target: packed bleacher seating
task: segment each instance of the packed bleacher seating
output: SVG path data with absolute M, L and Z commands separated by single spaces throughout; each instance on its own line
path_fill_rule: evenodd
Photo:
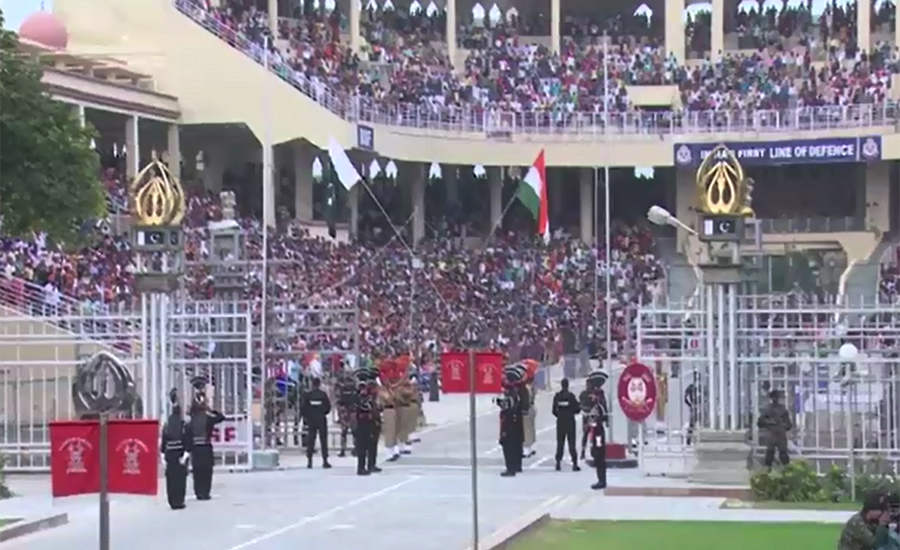
M 618 125 L 647 127 L 648 131 L 689 124 L 724 124 L 719 116 L 704 116 L 709 111 L 729 114 L 729 124 L 760 124 L 771 127 L 828 120 L 829 124 L 864 117 L 894 120 L 897 114 L 887 95 L 892 76 L 899 71 L 896 49 L 878 42 L 868 53 L 855 51 L 855 9 L 830 6 L 815 18 L 803 5 L 778 10 L 740 11 L 728 20 L 729 31 L 737 35 L 742 51 L 728 51 L 717 61 L 708 60 L 709 45 L 695 45 L 693 36 L 709 41 L 709 13 L 690 16 L 686 26 L 689 49 L 701 51 L 703 60 L 683 65 L 666 53 L 659 37 L 659 18 L 636 15 L 632 18 L 614 17 L 601 21 L 565 16 L 562 50 L 557 56 L 546 45 L 526 43 L 524 33 L 547 26 L 540 20 L 526 21 L 510 14 L 487 24 L 460 24 L 460 41 L 468 54 L 455 71 L 442 41 L 443 11 L 407 13 L 394 10 L 364 9 L 361 29 L 367 43 L 359 57 L 340 39 L 346 17 L 337 12 L 305 14 L 297 19 L 283 20 L 270 60 L 277 73 L 327 105 L 349 116 L 392 124 L 461 123 L 483 128 L 489 125 L 581 126 Z M 213 9 L 194 0 L 177 0 L 181 10 L 258 61 L 263 57 L 262 38 L 267 34 L 265 14 L 236 0 Z M 676 113 L 640 112 L 628 101 L 628 85 L 677 84 L 682 96 L 682 109 Z M 892 15 L 880 9 L 872 14 L 876 27 Z M 805 109 L 801 116 L 779 116 L 788 109 Z M 747 114 L 759 110 L 772 114 L 761 119 Z M 608 80 L 604 78 L 604 65 L 609 67 Z M 608 51 L 602 44 L 607 35 Z
M 548 245 L 520 234 L 504 234 L 480 247 L 465 247 L 456 239 L 433 239 L 412 250 L 397 236 L 383 244 L 348 244 L 313 238 L 296 226 L 270 235 L 269 302 L 272 311 L 281 323 L 303 322 L 292 318 L 291 310 L 302 307 L 360 308 L 362 352 L 396 353 L 409 348 L 438 351 L 444 346 L 458 345 L 467 330 L 479 335 L 485 344 L 513 350 L 538 343 L 547 350 L 561 323 L 572 323 L 599 336 L 606 318 L 596 319 L 596 312 L 605 309 L 605 289 L 600 287 L 595 304 L 592 291 L 595 276 L 602 278 L 606 264 L 602 248 L 596 254 L 592 248 L 561 233 Z M 67 253 L 38 236 L 29 240 L 5 238 L 0 243 L 0 294 L 4 305 L 16 307 L 34 315 L 83 314 L 133 309 L 132 278 L 135 263 L 126 239 L 101 234 L 93 245 Z M 616 224 L 611 265 L 613 325 L 617 349 L 627 339 L 633 306 L 653 300 L 664 273 L 653 253 L 653 239 L 645 229 Z M 185 290 L 196 300 L 215 299 L 210 268 L 207 223 L 221 218 L 222 209 L 213 194 L 195 192 L 188 201 Z M 261 227 L 257 219 L 240 219 L 241 229 L 253 267 L 248 274 L 245 299 L 258 303 L 261 296 Z M 323 335 L 304 336 L 296 331 L 288 331 L 292 336 L 272 340 L 271 347 L 281 350 L 332 346 L 350 350 L 355 343 L 347 341 L 322 341 Z

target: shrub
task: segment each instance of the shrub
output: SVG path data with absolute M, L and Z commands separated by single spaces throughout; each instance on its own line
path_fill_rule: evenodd
M 819 475 L 809 462 L 802 460 L 795 460 L 784 468 L 770 471 L 762 470 L 757 472 L 751 477 L 750 484 L 754 499 L 758 501 L 803 502 L 851 502 L 851 480 L 847 470 L 833 464 L 824 474 Z M 855 483 L 855 492 L 856 500 L 861 502 L 867 494 L 874 490 L 892 491 L 900 489 L 900 480 L 895 476 L 880 461 L 874 460 L 863 463 L 856 468 Z
M 8 488 L 5 482 L 4 468 L 5 462 L 5 458 L 0 454 L 0 499 L 10 498 L 13 494 Z

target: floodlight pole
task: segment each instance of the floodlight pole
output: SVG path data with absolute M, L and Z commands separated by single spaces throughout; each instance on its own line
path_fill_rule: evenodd
M 468 375 L 469 393 L 469 423 L 471 478 L 472 512 L 472 550 L 479 550 L 479 523 L 477 441 L 476 400 L 475 386 L 476 382 L 476 366 L 474 346 L 476 342 L 475 334 L 469 329 L 466 334 L 466 342 L 468 349 L 468 361 L 469 371 Z

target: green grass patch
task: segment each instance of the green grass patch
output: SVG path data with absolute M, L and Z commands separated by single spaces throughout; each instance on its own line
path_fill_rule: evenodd
M 17 518 L 0 518 L 0 528 L 7 527 L 12 524 L 17 522 L 21 520 Z
M 581 550 L 678 550 L 721 550 L 725 548 L 739 548 L 743 550 L 771 550 L 775 548 L 789 548 L 793 550 L 819 550 L 836 547 L 842 524 L 804 523 L 693 522 L 667 521 L 567 521 L 551 520 L 511 545 L 510 550 L 546 550 L 550 549 Z

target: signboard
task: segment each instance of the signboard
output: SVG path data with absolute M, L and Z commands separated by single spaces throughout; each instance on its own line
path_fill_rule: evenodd
M 443 393 L 466 393 L 470 392 L 469 381 L 469 352 L 465 351 L 456 351 L 441 353 L 441 387 Z M 504 356 L 501 352 L 489 351 L 479 351 L 474 354 L 475 374 L 475 393 L 500 393 L 502 389 L 502 376 L 504 360 Z
M 158 490 L 159 444 L 159 426 L 156 420 L 112 420 L 108 420 L 108 485 L 110 493 L 127 494 L 156 495 Z M 98 493 L 100 489 L 100 426 L 98 420 L 50 422 L 51 464 L 51 486 L 53 498 Z
M 240 447 L 244 446 L 250 440 L 249 427 L 246 415 L 226 415 L 226 419 L 221 423 L 217 425 L 213 428 L 211 440 L 214 446 L 218 448 L 231 446 Z
M 374 130 L 372 127 L 359 124 L 357 126 L 357 147 L 358 149 L 371 152 L 375 150 L 374 143 Z
M 649 367 L 640 363 L 633 363 L 624 369 L 619 378 L 617 389 L 617 395 L 619 404 L 626 417 L 635 422 L 644 422 L 655 410 L 657 399 L 657 385 L 654 373 Z
M 880 136 L 846 137 L 796 140 L 737 142 L 725 142 L 724 145 L 742 165 L 810 164 L 815 163 L 854 162 L 868 162 L 882 159 L 882 140 Z M 698 166 L 720 143 L 686 143 L 674 144 L 674 161 L 676 166 Z

